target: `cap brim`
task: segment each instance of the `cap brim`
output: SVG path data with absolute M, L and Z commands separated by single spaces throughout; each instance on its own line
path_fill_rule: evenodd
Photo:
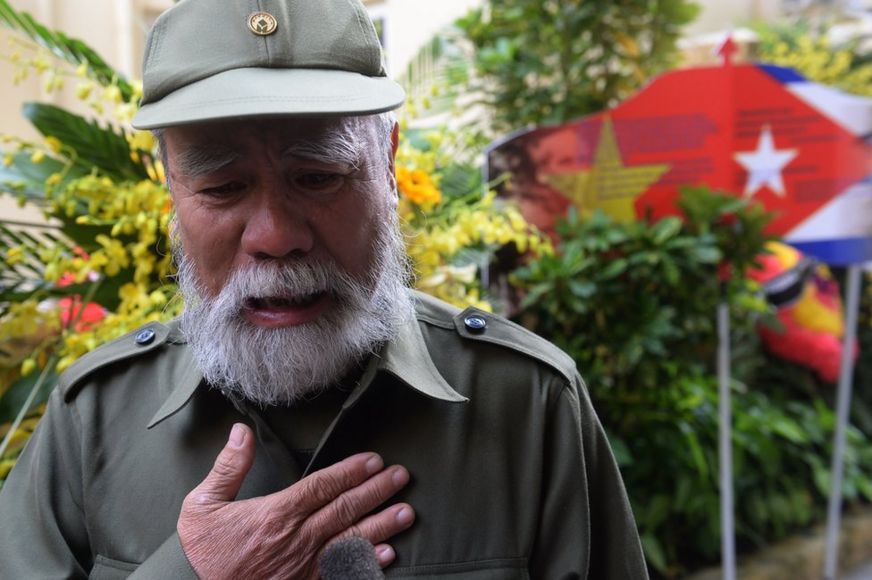
M 308 116 L 361 115 L 381 113 L 399 107 L 405 99 L 405 93 L 397 83 L 385 77 L 371 77 L 356 73 L 338 70 L 302 69 L 240 68 L 227 71 L 188 85 L 171 93 L 159 100 L 142 106 L 133 118 L 133 126 L 139 129 L 151 129 L 225 119 L 278 116 Z

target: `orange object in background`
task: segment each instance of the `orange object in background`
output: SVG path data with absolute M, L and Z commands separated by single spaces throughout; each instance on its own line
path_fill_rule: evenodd
M 107 314 L 105 308 L 93 301 L 83 305 L 81 295 L 75 295 L 58 299 L 57 303 L 63 328 L 67 328 L 75 323 L 74 331 L 81 332 L 89 330 L 97 323 L 103 320 Z M 75 283 L 75 276 L 71 273 L 65 273 L 59 279 L 57 285 L 62 288 Z M 88 256 L 81 248 L 75 247 L 74 251 L 84 257 Z M 92 271 L 88 277 L 93 280 L 92 276 L 97 276 Z
M 83 305 L 79 296 L 61 298 L 57 302 L 63 327 L 66 328 L 75 323 L 74 329 L 78 332 L 90 330 L 96 323 L 102 321 L 106 314 L 105 309 L 98 304 L 91 302 Z
M 777 308 L 777 315 L 784 328 L 779 330 L 761 326 L 759 332 L 766 347 L 776 356 L 811 369 L 823 380 L 834 383 L 838 380 L 844 331 L 844 315 L 838 284 L 827 267 L 790 246 L 779 242 L 770 242 L 766 247 L 768 252 L 758 260 L 763 268 L 750 270 L 747 275 L 761 284 L 768 301 Z M 859 351 L 855 343 L 855 358 Z

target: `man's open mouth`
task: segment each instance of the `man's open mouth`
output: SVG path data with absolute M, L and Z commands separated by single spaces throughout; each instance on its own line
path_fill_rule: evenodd
M 315 292 L 315 293 L 290 296 L 278 296 L 250 297 L 245 300 L 244 316 L 252 324 L 263 327 L 286 327 L 314 323 L 331 304 L 330 293 L 326 291 Z
M 270 310 L 277 309 L 304 308 L 314 303 L 326 294 L 324 291 L 314 293 L 290 297 L 250 297 L 245 300 L 245 308 L 261 310 L 265 309 Z

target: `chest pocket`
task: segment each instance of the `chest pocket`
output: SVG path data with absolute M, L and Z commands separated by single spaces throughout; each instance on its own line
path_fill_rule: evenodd
M 120 580 L 128 578 L 137 568 L 138 564 L 111 559 L 101 555 L 97 555 L 93 566 L 89 576 L 89 580 Z
M 488 560 L 473 562 L 427 565 L 395 568 L 389 567 L 386 572 L 386 578 L 401 580 L 530 580 L 526 558 L 512 558 L 510 559 Z

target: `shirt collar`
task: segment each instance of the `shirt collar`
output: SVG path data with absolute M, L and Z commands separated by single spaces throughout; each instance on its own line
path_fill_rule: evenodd
M 181 349 L 181 358 L 178 363 L 174 365 L 169 378 L 169 383 L 174 386 L 161 406 L 147 425 L 148 430 L 179 411 L 188 403 L 203 380 L 202 375 L 193 357 L 193 352 L 187 347 L 186 342 L 180 331 L 178 321 L 175 320 L 169 324 L 170 332 L 167 338 L 167 342 Z
M 439 372 L 428 350 L 421 331 L 420 324 L 416 318 L 412 318 L 402 326 L 395 340 L 387 344 L 377 356 L 376 371 L 383 371 L 391 374 L 409 387 L 431 398 L 452 403 L 463 403 L 469 400 L 453 389 Z M 190 348 L 184 347 L 183 358 L 175 368 L 171 377 L 171 384 L 176 385 L 147 425 L 149 429 L 178 412 L 188 404 L 203 380 Z M 177 323 L 171 325 L 171 330 L 167 340 L 172 343 L 180 344 L 184 343 Z M 361 389 L 357 389 L 350 399 L 356 400 L 369 386 L 364 384 Z M 364 382 L 373 376 L 369 373 L 365 373 Z M 349 400 L 349 405 L 355 401 Z
M 392 374 L 408 386 L 431 398 L 448 402 L 467 402 L 468 399 L 453 389 L 439 372 L 431 356 L 422 334 L 419 321 L 413 318 L 401 328 L 396 339 L 385 346 L 381 354 L 379 369 Z

